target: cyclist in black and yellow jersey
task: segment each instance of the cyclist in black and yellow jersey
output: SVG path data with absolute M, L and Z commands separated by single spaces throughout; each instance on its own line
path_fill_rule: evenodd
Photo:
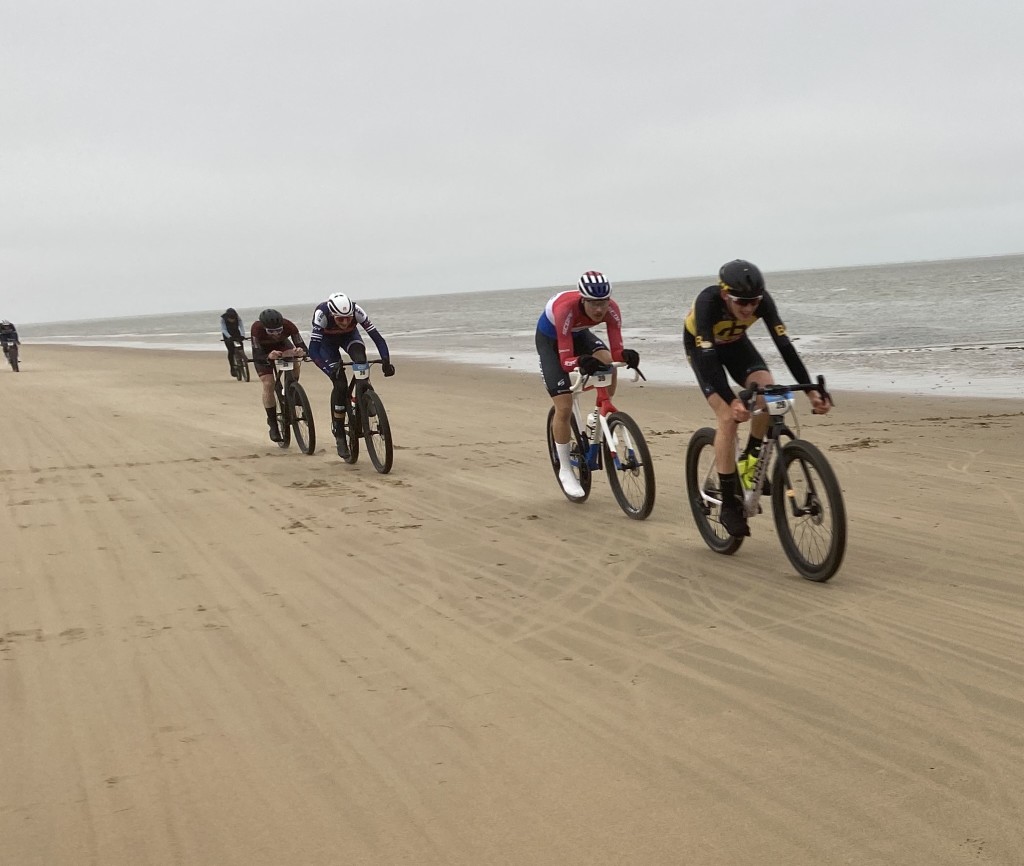
M 765 289 L 765 280 L 759 269 L 750 262 L 738 259 L 721 266 L 718 284 L 707 287 L 699 293 L 685 320 L 684 345 L 687 357 L 701 389 L 717 417 L 715 444 L 716 465 L 723 495 L 722 522 L 729 534 L 738 538 L 750 534 L 743 508 L 741 484 L 749 486 L 769 419 L 767 414 L 758 415 L 753 420 L 747 444 L 737 464 L 734 450 L 739 423 L 750 421 L 750 414 L 731 388 L 726 373 L 743 388 L 773 384 L 774 380 L 767 365 L 747 334 L 748 329 L 760 319 L 764 321 L 775 344 L 796 382 L 807 384 L 811 381 L 805 366 L 789 338 L 774 301 Z M 826 414 L 832 406 L 815 391 L 808 393 L 814 414 Z

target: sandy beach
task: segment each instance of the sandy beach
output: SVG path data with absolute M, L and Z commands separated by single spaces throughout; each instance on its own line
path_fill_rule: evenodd
M 348 467 L 328 448 L 328 380 L 310 365 L 302 373 L 320 424 L 316 454 L 283 451 L 268 440 L 257 385 L 232 381 L 223 354 L 24 346 L 22 373 L 0 368 L 0 391 L 6 408 L 0 455 L 4 516 L 0 523 L 0 864 L 75 864 L 527 864 L 787 864 L 1022 864 L 1024 851 L 1024 406 L 1018 401 L 838 394 L 835 413 L 816 419 L 801 405 L 803 434 L 827 453 L 844 487 L 850 532 L 845 564 L 827 585 L 802 580 L 783 556 L 769 513 L 752 521 L 753 536 L 733 558 L 715 555 L 700 541 L 682 492 L 686 440 L 712 417 L 697 390 L 622 384 L 615 402 L 641 422 L 656 461 L 658 501 L 647 522 L 626 519 L 601 476 L 587 504 L 571 505 L 559 492 L 545 454 L 544 423 L 549 403 L 537 376 L 396 358 L 398 376 L 376 380 L 396 433 L 395 469 L 381 477 L 365 457 Z

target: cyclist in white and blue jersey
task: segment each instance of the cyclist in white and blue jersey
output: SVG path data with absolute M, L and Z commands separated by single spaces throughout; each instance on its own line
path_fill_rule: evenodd
M 347 382 L 341 362 L 341 352 L 348 354 L 354 364 L 367 364 L 366 349 L 358 330 L 359 326 L 372 339 L 382 360 L 382 371 L 385 377 L 394 376 L 395 368 L 390 362 L 390 352 L 385 339 L 362 308 L 343 293 L 335 293 L 317 306 L 313 314 L 309 356 L 334 383 L 331 396 L 332 428 L 336 437 L 338 455 L 344 458 L 348 456 L 348 446 L 344 436 L 339 436 L 336 421 L 344 416 L 347 394 Z

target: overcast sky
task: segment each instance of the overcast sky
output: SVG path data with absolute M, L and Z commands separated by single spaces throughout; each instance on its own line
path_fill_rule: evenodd
M 771 270 L 1024 252 L 1024 1 L 730 0 L 515 0 L 364 0 L 3 0 L 0 20 L 0 316 L 24 322 L 304 302 L 341 289 L 357 298 L 569 284 L 586 268 L 602 269 L 614 280 L 713 274 L 726 259 L 745 257 Z

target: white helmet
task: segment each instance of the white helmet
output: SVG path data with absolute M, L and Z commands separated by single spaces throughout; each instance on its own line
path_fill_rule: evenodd
M 354 316 L 354 304 L 348 296 L 342 293 L 333 293 L 327 300 L 328 311 L 334 316 L 349 317 Z

